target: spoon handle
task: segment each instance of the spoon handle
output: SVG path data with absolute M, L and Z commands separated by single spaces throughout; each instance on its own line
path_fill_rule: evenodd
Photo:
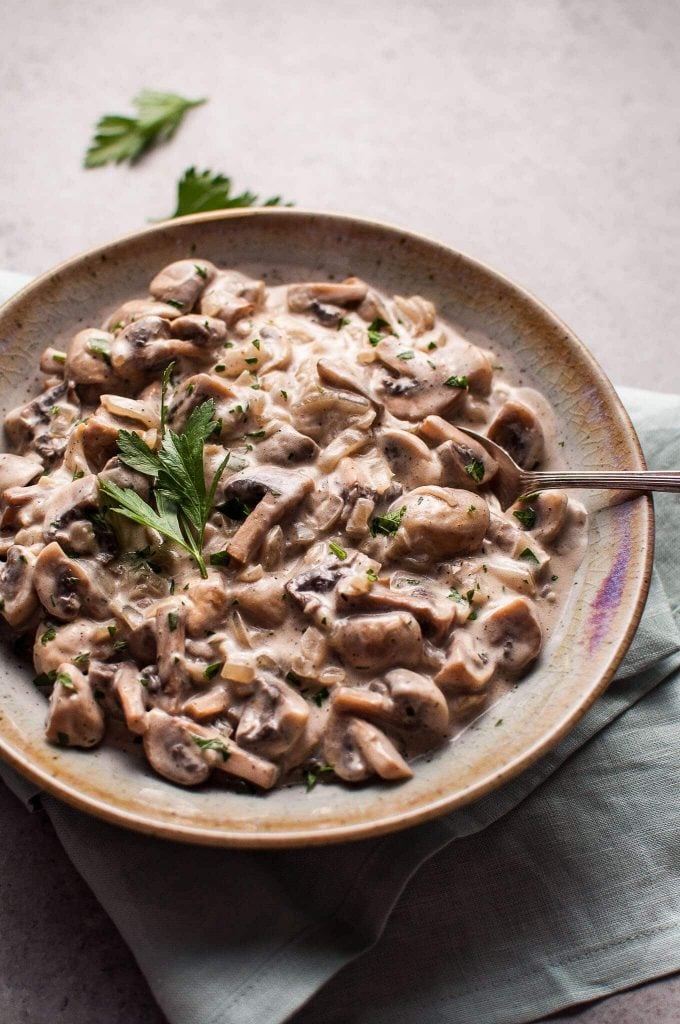
M 680 471 L 652 471 L 590 472 L 523 472 L 522 483 L 526 494 L 535 489 L 578 487 L 600 489 L 616 489 L 640 491 L 657 491 L 680 492 Z

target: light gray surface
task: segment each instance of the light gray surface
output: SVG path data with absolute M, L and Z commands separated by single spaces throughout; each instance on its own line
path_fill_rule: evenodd
M 238 187 L 283 194 L 301 204 L 390 220 L 438 238 L 489 262 L 540 296 L 578 332 L 617 383 L 680 391 L 676 333 L 680 303 L 678 76 L 680 5 L 663 0 L 490 2 L 320 2 L 260 3 L 163 0 L 75 3 L 26 0 L 3 10 L 3 58 L 1 67 L 0 266 L 32 273 L 172 210 L 175 181 L 191 163 L 232 174 Z M 30 817 L 4 790 L 0 795 L 0 932 L 0 1019 L 9 1022 L 81 1024 L 163 1024 L 142 978 L 114 929 L 70 866 L 45 819 Z M 86 172 L 79 166 L 95 120 L 104 112 L 124 112 L 140 87 L 171 89 L 212 101 L 191 114 L 174 142 L 131 171 L 125 167 Z M 643 1020 L 677 1024 L 680 983 L 673 979 L 615 997 L 575 1015 L 583 1024 L 635 1024 Z

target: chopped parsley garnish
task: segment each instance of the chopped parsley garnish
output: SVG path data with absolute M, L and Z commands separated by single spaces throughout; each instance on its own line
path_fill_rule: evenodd
M 66 354 L 59 352 L 55 352 L 52 356 L 53 361 L 61 364 L 65 364 L 67 358 Z
M 110 637 L 111 638 L 115 637 L 115 636 L 117 632 L 117 626 L 115 625 L 110 625 L 106 627 Z
M 41 636 L 40 641 L 41 645 L 46 646 L 48 642 L 54 640 L 56 636 L 56 629 L 54 626 L 50 625 Z
M 127 649 L 128 644 L 126 640 L 122 639 L 114 642 L 113 647 L 114 652 L 119 653 Z
M 280 393 L 284 400 L 285 401 L 289 400 L 288 399 L 288 392 L 285 390 L 280 390 Z
M 75 664 L 80 665 L 84 665 L 88 664 L 91 656 L 89 651 L 84 651 L 75 656 L 73 660 Z
M 55 682 L 57 673 L 56 670 L 52 670 L 46 673 L 40 673 L 33 678 L 33 684 L 38 688 L 42 688 L 51 686 Z
M 258 357 L 256 356 L 257 357 L 252 357 L 244 358 L 244 360 L 247 364 L 252 365 L 256 364 L 258 361 Z
M 245 520 L 252 510 L 245 502 L 235 497 L 231 497 L 219 507 L 220 509 L 227 517 L 237 521 L 241 521 Z
M 367 577 L 369 581 L 374 582 L 378 582 L 378 576 L 372 568 L 368 568 L 366 572 Z
M 330 694 L 328 688 L 323 688 L 314 694 L 313 700 L 317 707 L 321 707 L 325 700 L 329 698 Z
M 435 341 L 430 341 L 427 347 L 427 351 L 431 351 L 437 348 L 437 345 Z
M 457 603 L 463 603 L 463 598 L 459 591 L 455 587 L 451 587 L 448 595 L 447 595 L 449 599 L 453 600 Z
M 473 610 L 468 616 L 468 621 L 476 621 L 477 617 L 477 612 Z
M 70 675 L 64 672 L 61 672 L 57 674 L 55 681 L 60 684 L 65 688 L 74 691 L 76 690 L 75 684 L 73 682 Z
M 401 360 L 406 361 L 410 360 L 414 358 L 414 352 L 411 350 L 406 350 L 397 354 L 397 358 Z
M 340 546 L 334 542 L 329 542 L 329 548 L 330 552 L 336 556 L 340 560 L 344 561 L 347 557 L 347 552 Z
M 87 349 L 89 353 L 102 359 L 107 365 L 111 365 L 111 358 L 108 346 L 103 340 L 90 339 L 87 344 Z
M 168 141 L 173 137 L 187 111 L 204 103 L 206 99 L 189 100 L 173 93 L 164 93 L 145 89 L 132 100 L 139 116 L 104 115 L 97 123 L 94 137 L 84 159 L 85 167 L 92 168 L 114 162 L 119 163 L 127 160 L 133 163 L 155 144 Z
M 474 458 L 465 466 L 465 472 L 477 483 L 482 482 L 485 474 L 484 464 L 481 460 Z
M 230 557 L 228 551 L 225 550 L 212 553 L 210 556 L 210 564 L 218 566 L 227 565 L 229 562 Z
M 173 632 L 176 630 L 179 623 L 179 617 L 178 612 L 174 611 L 168 613 L 167 617 L 168 627 L 171 632 Z
M 50 410 L 50 414 L 54 417 L 58 416 L 61 411 L 61 407 L 58 405 L 53 405 Z
M 194 268 L 196 272 L 201 278 L 206 279 L 208 276 L 207 269 L 194 263 Z M 207 327 L 207 322 L 206 325 Z
M 217 364 L 214 368 L 215 372 L 220 373 L 224 372 L 226 369 L 226 365 L 221 363 Z
M 166 303 L 180 310 L 184 308 L 185 303 L 179 300 L 171 299 L 165 299 Z
M 219 752 L 225 762 L 229 759 L 230 753 L 227 747 L 223 741 L 217 737 L 207 738 L 191 734 L 191 737 L 195 744 L 202 750 L 214 750 Z
M 530 506 L 514 510 L 512 515 L 520 522 L 524 529 L 530 530 L 535 526 L 537 517 L 535 509 Z
M 376 317 L 367 328 L 369 342 L 373 347 L 377 346 L 384 336 L 384 332 L 387 327 L 387 334 L 392 334 L 393 332 L 388 322 L 382 318 Z
M 332 765 L 326 765 L 312 770 L 311 768 L 305 772 L 305 779 L 307 792 L 309 792 L 314 788 L 317 783 L 319 775 L 329 772 L 335 771 Z
M 203 674 L 206 679 L 211 680 L 218 674 L 222 666 L 222 662 L 219 661 L 208 664 L 206 667 Z
M 552 575 L 551 577 L 551 581 L 554 582 L 556 582 L 559 578 L 559 576 L 557 575 Z
M 72 480 L 74 481 L 82 478 L 86 475 L 85 474 L 84 470 L 80 469 L 76 469 L 73 474 L 72 476 Z
M 406 505 L 400 508 L 387 513 L 383 516 L 378 516 L 373 518 L 370 525 L 371 534 L 375 537 L 379 534 L 390 536 L 396 533 L 400 525 L 407 510 Z
M 265 437 L 266 430 L 262 429 L 256 431 L 246 432 L 244 436 L 254 438 L 261 438 Z
M 257 338 L 252 340 L 251 344 L 258 350 L 260 350 L 261 345 L 260 340 L 261 339 Z
M 467 376 L 457 376 L 453 375 L 443 382 L 445 386 L 460 389 L 467 389 L 469 386 L 469 381 Z
M 518 558 L 528 561 L 537 565 L 540 564 L 539 560 L 531 549 L 526 548 L 519 554 Z

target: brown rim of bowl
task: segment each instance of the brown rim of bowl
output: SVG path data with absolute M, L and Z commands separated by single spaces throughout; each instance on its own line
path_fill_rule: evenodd
M 280 831 L 249 835 L 204 827 L 148 821 L 133 812 L 116 809 L 95 797 L 84 797 L 79 791 L 26 762 L 0 737 L 0 756 L 24 777 L 78 810 L 89 813 L 112 824 L 156 837 L 193 844 L 234 848 L 275 849 L 325 845 L 376 837 L 417 825 L 474 802 L 513 779 L 551 749 L 584 715 L 609 685 L 638 628 L 649 590 L 654 553 L 654 509 L 652 495 L 646 495 L 645 503 L 647 513 L 646 556 L 632 617 L 625 632 L 613 648 L 607 665 L 598 683 L 573 710 L 562 717 L 548 733 L 507 764 L 505 768 L 453 797 L 442 797 L 423 807 L 382 818 L 378 821 L 328 828 L 321 831 Z M 529 300 L 547 320 L 563 330 L 589 367 L 598 384 L 604 391 L 633 443 L 641 468 L 646 468 L 646 462 L 634 427 L 611 382 L 595 358 L 568 326 L 534 295 L 485 263 L 426 236 L 383 222 L 353 215 L 303 209 L 269 207 L 218 211 L 196 214 L 159 222 L 63 261 L 34 279 L 1 306 L 5 311 L 53 276 L 139 237 L 179 225 L 248 217 L 315 217 L 334 221 L 340 225 L 357 223 L 424 243 L 460 257 L 464 263 L 481 270 L 523 300 Z

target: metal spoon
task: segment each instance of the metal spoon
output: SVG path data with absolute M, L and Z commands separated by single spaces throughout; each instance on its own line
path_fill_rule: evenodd
M 458 428 L 481 444 L 498 463 L 499 472 L 493 483 L 493 488 L 504 510 L 520 497 L 541 490 L 556 488 L 576 488 L 609 489 L 635 491 L 655 491 L 680 492 L 680 471 L 656 471 L 570 472 L 566 471 L 554 472 L 527 471 L 518 466 L 505 450 L 485 436 L 465 427 Z

